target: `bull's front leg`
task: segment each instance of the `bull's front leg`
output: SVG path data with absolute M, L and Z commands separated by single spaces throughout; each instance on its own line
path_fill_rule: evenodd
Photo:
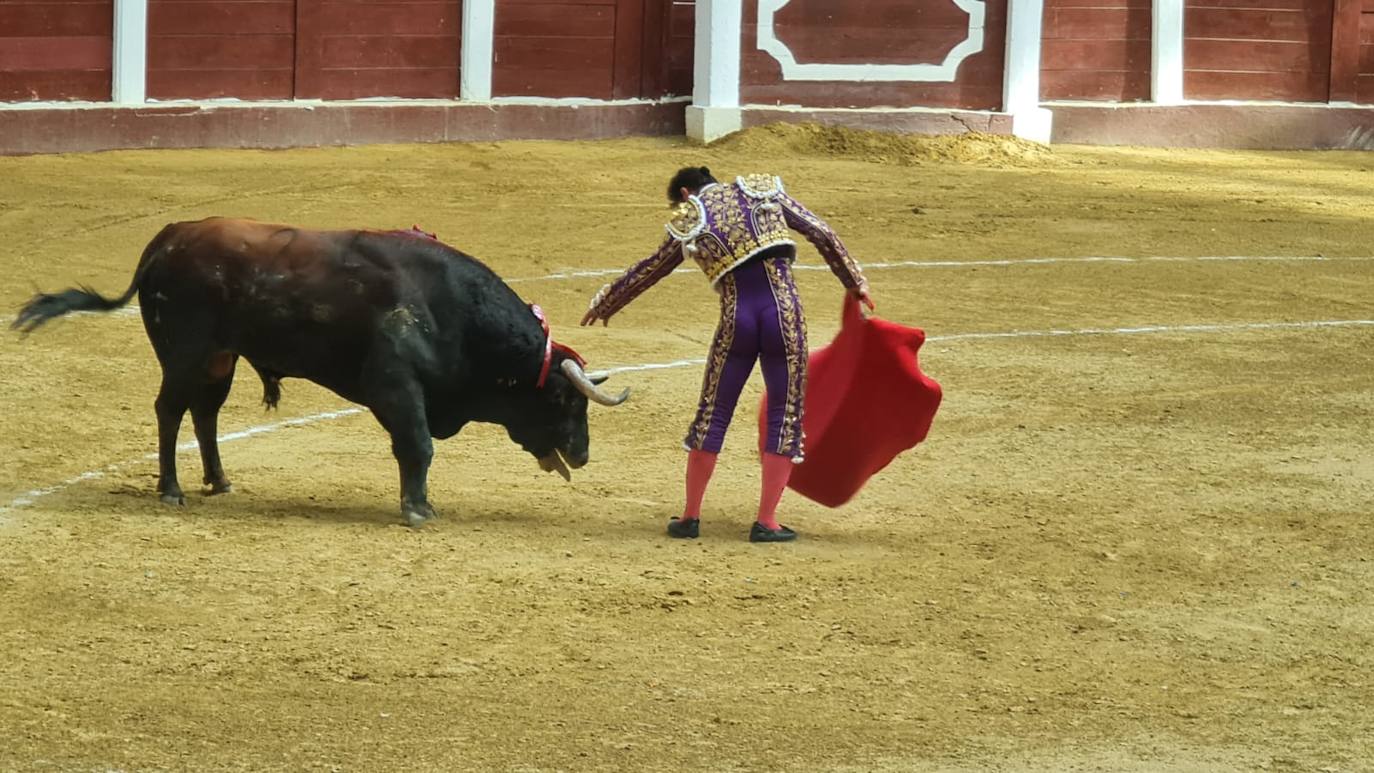
M 416 528 L 437 515 L 427 498 L 427 476 L 433 453 L 433 444 L 425 413 L 422 393 L 416 384 L 407 388 L 392 390 L 389 396 L 371 406 L 373 413 L 391 436 L 393 453 L 399 465 L 401 489 L 401 514 L 408 525 Z

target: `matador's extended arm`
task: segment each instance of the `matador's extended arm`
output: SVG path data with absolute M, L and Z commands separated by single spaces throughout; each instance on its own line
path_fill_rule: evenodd
M 681 242 L 669 236 L 655 253 L 635 265 L 615 281 L 602 287 L 591 300 L 584 324 L 600 320 L 607 320 L 659 280 L 670 274 L 683 260 Z
M 776 198 L 781 207 L 788 227 L 803 234 L 818 251 L 844 286 L 851 289 L 865 285 L 865 280 L 861 270 L 833 229 L 828 224 L 786 193 L 782 193 Z

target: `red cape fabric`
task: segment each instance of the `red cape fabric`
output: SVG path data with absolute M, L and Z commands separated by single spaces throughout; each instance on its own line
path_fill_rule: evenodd
M 885 468 L 898 454 L 915 446 L 926 438 L 942 398 L 940 385 L 920 371 L 917 354 L 926 337 L 922 330 L 875 318 L 864 319 L 857 301 L 848 298 L 844 307 L 841 330 L 831 344 L 810 354 L 804 418 L 805 461 L 795 466 L 788 487 L 825 506 L 838 507 L 855 496 L 871 476 Z M 766 410 L 760 415 L 761 437 L 766 431 Z

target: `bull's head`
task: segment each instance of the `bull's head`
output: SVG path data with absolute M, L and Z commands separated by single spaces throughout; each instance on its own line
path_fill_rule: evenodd
M 598 386 L 608 378 L 605 374 L 585 373 L 575 359 L 565 358 L 549 374 L 545 385 L 536 391 L 534 403 L 521 417 L 507 424 L 507 430 L 512 440 L 537 458 L 541 469 L 547 472 L 557 472 L 567 480 L 571 479 L 570 469 L 582 468 L 589 460 L 589 437 L 587 419 L 588 401 L 608 406 L 620 405 L 629 397 L 629 388 L 615 396 L 602 391 Z

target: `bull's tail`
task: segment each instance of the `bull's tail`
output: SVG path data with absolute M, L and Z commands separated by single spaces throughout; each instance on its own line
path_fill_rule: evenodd
M 51 320 L 69 313 L 85 311 L 108 312 L 125 306 L 137 291 L 148 268 L 163 251 L 164 244 L 172 226 L 168 225 L 146 247 L 141 257 L 130 285 L 122 295 L 116 298 L 107 298 L 88 286 L 73 287 L 56 293 L 38 293 L 23 306 L 10 327 L 25 334 L 29 333 Z

